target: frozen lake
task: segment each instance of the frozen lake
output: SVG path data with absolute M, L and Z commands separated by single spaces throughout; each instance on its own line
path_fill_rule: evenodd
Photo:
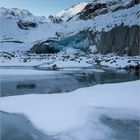
M 130 72 L 122 70 L 109 69 L 101 68 L 100 69 L 94 68 L 65 68 L 65 69 L 58 71 L 53 72 L 49 74 L 33 74 L 35 75 L 30 74 L 26 75 L 22 74 L 22 70 L 19 76 L 19 74 L 12 74 L 2 75 L 0 76 L 1 84 L 1 96 L 23 95 L 24 94 L 45 94 L 50 93 L 48 94 L 55 93 L 60 93 L 69 92 L 75 90 L 79 88 L 92 86 L 97 84 L 114 83 L 124 82 L 129 81 L 138 80 L 139 78 L 139 72 L 135 72 L 135 71 Z M 22 67 L 8 67 L 8 69 L 12 71 L 12 69 L 16 71 L 16 69 L 25 69 Z M 38 71 L 42 72 L 48 72 L 48 70 L 42 69 L 38 69 Z M 35 69 L 31 67 L 26 67 L 27 71 L 29 69 Z
M 120 111 L 119 109 L 97 108 L 98 116 L 94 117 L 94 113 L 90 115 L 90 118 L 85 127 L 76 129 L 75 132 L 65 132 L 61 134 L 55 135 L 47 135 L 40 131 L 42 130 L 37 130 L 33 125 L 24 115 L 20 114 L 15 114 L 0 112 L 1 126 L 1 140 L 82 140 L 78 134 L 84 133 L 83 137 L 87 136 L 87 140 L 129 140 L 139 140 L 139 119 L 135 117 L 131 119 L 127 118 L 120 119 L 122 118 L 115 118 L 109 115 L 102 113 L 107 110 L 107 112 L 111 112 L 115 111 L 120 115 Z M 78 88 L 87 87 L 99 84 L 112 83 L 116 83 L 137 80 L 139 79 L 139 72 L 132 71 L 130 72 L 122 70 L 109 69 L 105 68 L 65 68 L 65 69 L 48 74 L 36 74 L 32 75 L 32 74 L 27 75 L 17 74 L 13 74 L 1 75 L 1 97 L 8 96 L 30 94 L 48 94 L 68 92 L 78 89 Z M 15 69 L 24 69 L 21 67 L 8 67 L 11 71 Z M 38 71 L 49 71 L 44 69 L 38 69 Z M 31 67 L 27 67 L 26 69 L 35 70 Z

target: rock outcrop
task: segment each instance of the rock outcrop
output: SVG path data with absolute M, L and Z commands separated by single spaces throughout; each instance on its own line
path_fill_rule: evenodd
M 94 16 L 96 16 L 100 14 L 102 14 L 105 13 L 103 14 L 107 13 L 107 8 L 106 4 L 97 4 L 93 6 L 91 5 L 93 4 L 88 4 L 85 8 L 80 14 L 79 18 L 83 20 L 86 20 Z
M 58 24 L 62 23 L 64 21 L 59 17 L 50 15 L 49 17 L 48 17 L 51 22 Z
M 83 10 L 76 15 L 79 15 L 79 18 L 83 20 L 92 19 L 92 18 L 100 15 L 105 14 L 109 12 L 112 12 L 120 10 L 129 8 L 135 5 L 135 4 L 139 4 L 139 0 L 129 0 L 128 4 L 127 2 L 126 4 L 125 1 L 121 0 L 117 1 L 113 0 L 115 1 L 102 2 L 99 0 L 100 1 L 96 0 L 98 1 L 94 1 L 91 3 L 87 4 Z
M 21 20 L 17 22 L 18 27 L 21 29 L 26 30 L 30 30 L 28 29 L 33 28 L 37 27 L 37 23 L 29 21 L 23 21 Z
M 139 4 L 140 2 L 140 0 L 134 0 L 135 5 L 136 4 Z

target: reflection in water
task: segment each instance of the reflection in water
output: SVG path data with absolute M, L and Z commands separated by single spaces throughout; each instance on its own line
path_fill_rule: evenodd
M 116 83 L 129 81 L 138 80 L 139 78 L 139 72 L 131 72 L 121 71 L 116 72 L 115 70 L 111 70 L 107 69 L 103 71 L 92 71 L 92 69 L 79 69 L 81 70 L 70 71 L 66 71 L 66 70 L 55 75 L 51 74 L 52 75 L 39 75 L 21 76 L 19 77 L 15 75 L 7 76 L 1 76 L 1 96 L 5 96 L 29 94 L 39 94 L 56 93 L 60 93 L 69 92 L 75 90 L 79 88 L 86 87 L 98 84 L 112 83 Z
M 28 82 L 24 83 L 20 83 L 22 84 L 19 83 L 17 86 L 17 89 L 21 89 L 26 88 L 24 89 L 28 88 L 26 89 L 32 89 L 36 88 L 36 84 L 32 83 L 26 83 Z

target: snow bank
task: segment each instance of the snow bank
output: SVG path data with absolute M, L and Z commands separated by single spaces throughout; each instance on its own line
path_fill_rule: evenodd
M 32 121 L 35 126 L 43 131 L 48 134 L 52 134 L 52 135 L 73 130 L 84 127 L 86 127 L 86 123 L 89 116 L 89 108 L 115 108 L 124 109 L 125 109 L 127 115 L 121 116 L 126 118 L 130 116 L 127 114 L 127 109 L 131 109 L 136 111 L 128 112 L 133 114 L 133 113 L 137 115 L 140 110 L 140 101 L 139 103 L 140 95 L 140 80 L 138 81 L 129 82 L 125 83 L 111 84 L 99 85 L 92 87 L 80 89 L 70 93 L 66 94 L 41 95 L 27 95 L 7 97 L 0 98 L 0 110 L 13 113 L 21 113 L 25 115 Z M 92 120 L 97 117 L 98 112 L 96 110 L 92 116 Z M 110 114 L 113 115 L 111 111 Z M 97 126 L 96 122 L 95 123 Z
M 77 62 L 75 61 L 68 61 L 70 60 L 66 61 L 59 60 L 57 61 L 56 61 L 51 65 L 45 64 L 47 65 L 44 64 L 38 67 L 42 68 L 41 67 L 43 68 L 48 67 L 54 66 L 53 65 L 56 64 L 59 68 L 72 67 L 91 67 L 92 65 L 87 63 L 86 60 L 84 61 L 85 60 Z

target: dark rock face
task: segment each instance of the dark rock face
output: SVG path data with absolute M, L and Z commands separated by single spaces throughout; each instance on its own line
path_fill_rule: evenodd
M 30 30 L 28 29 L 33 28 L 37 27 L 37 23 L 26 21 L 19 20 L 21 21 L 17 22 L 19 28 L 25 30 Z
M 88 4 L 83 11 L 82 13 L 81 11 L 79 18 L 83 20 L 85 20 L 91 18 L 91 16 L 94 17 L 92 16 L 96 16 L 100 14 L 101 14 L 105 13 L 103 14 L 107 13 L 106 7 L 107 8 L 106 4 L 97 4 L 93 6 L 92 4 Z
M 109 2 L 105 3 L 101 3 L 94 1 L 93 2 L 88 4 L 80 13 L 78 13 L 80 19 L 84 20 L 91 19 L 96 16 L 108 13 L 108 12 L 112 12 L 117 11 L 122 9 L 126 9 L 131 7 L 135 5 L 135 4 L 139 4 L 140 2 L 140 0 L 133 0 L 125 6 L 124 6 L 120 4 L 121 2 L 121 0 L 120 1 L 118 0 L 118 2 L 116 1 Z
M 140 2 L 140 0 L 134 0 L 135 5 L 136 4 L 139 4 Z
M 117 53 L 119 55 L 126 54 L 130 56 L 138 55 L 140 54 L 140 50 L 139 41 L 140 41 L 139 34 L 140 29 L 138 25 L 137 27 L 136 25 L 131 27 L 125 26 L 121 26 L 113 28 L 111 31 L 107 32 L 104 32 L 97 34 L 101 37 L 97 37 L 96 41 L 95 43 L 97 48 L 100 52 L 104 54 L 111 53 Z
M 50 21 L 52 21 L 54 23 L 59 24 L 63 22 L 63 20 L 59 17 L 54 16 L 50 15 L 49 17 Z

